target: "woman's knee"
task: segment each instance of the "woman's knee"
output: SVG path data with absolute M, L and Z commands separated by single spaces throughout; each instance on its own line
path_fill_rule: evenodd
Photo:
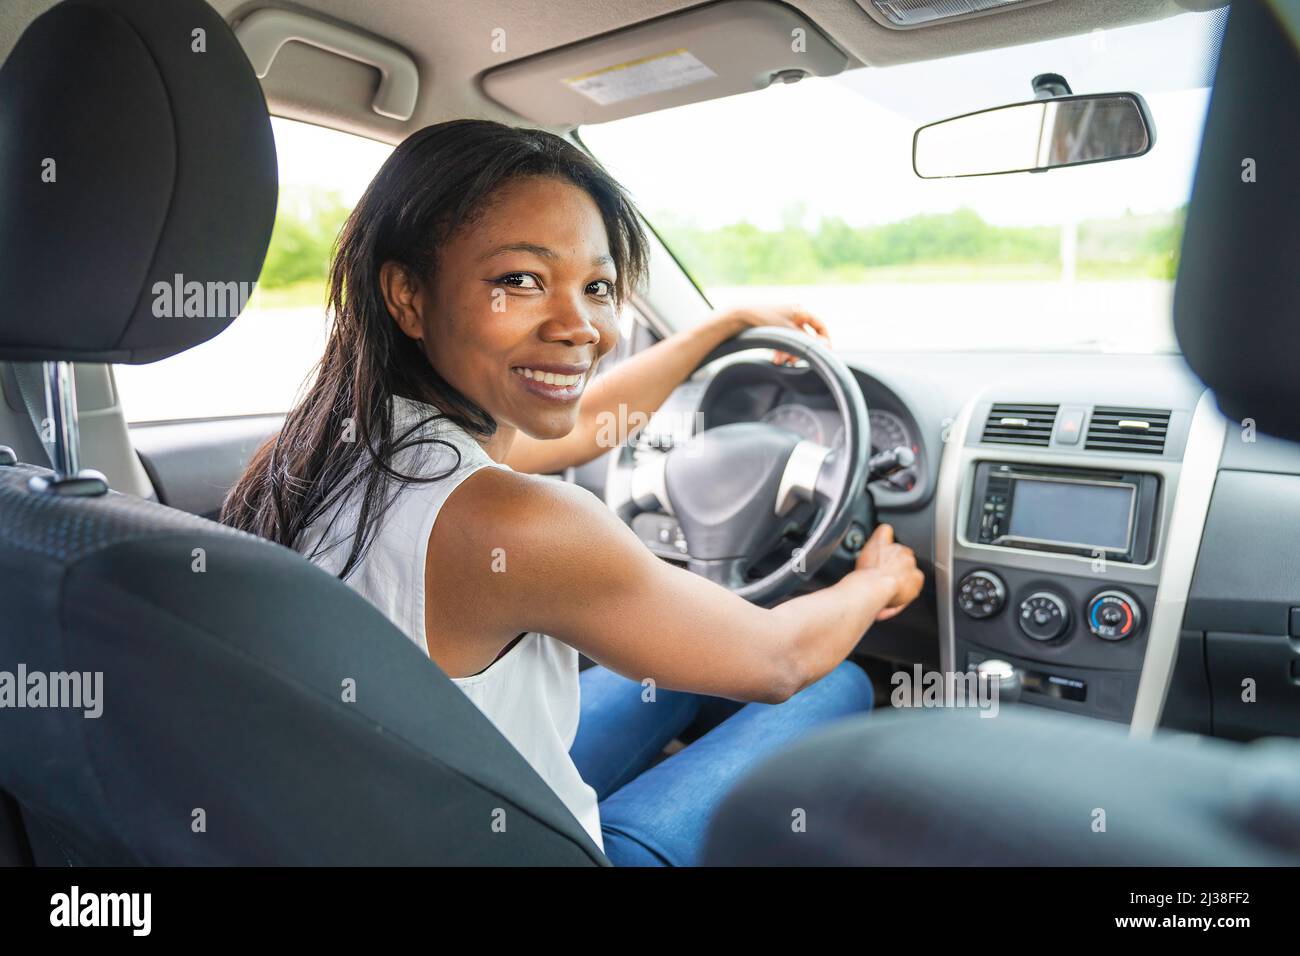
M 602 827 L 602 840 L 605 854 L 615 867 L 661 867 L 674 865 L 649 848 L 641 840 L 614 829 Z

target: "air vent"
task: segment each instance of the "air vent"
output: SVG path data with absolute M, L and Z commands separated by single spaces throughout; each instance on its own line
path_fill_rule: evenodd
M 1090 450 L 1154 454 L 1163 454 L 1171 411 L 1109 406 L 1098 406 L 1093 410 L 1085 442 L 1085 449 Z
M 994 403 L 984 428 L 981 440 L 986 443 L 1009 444 L 1027 446 L 1045 446 L 1049 445 L 1058 408 L 1057 404 L 1024 404 Z

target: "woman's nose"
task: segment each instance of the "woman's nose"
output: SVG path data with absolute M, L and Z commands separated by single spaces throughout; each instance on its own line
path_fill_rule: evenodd
M 572 345 L 587 345 L 599 342 L 602 336 L 602 324 L 580 305 L 575 303 L 565 305 L 549 318 L 542 326 L 541 333 L 544 340 Z

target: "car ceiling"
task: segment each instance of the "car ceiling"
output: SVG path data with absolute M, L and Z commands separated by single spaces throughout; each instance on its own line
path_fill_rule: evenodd
M 481 77 L 492 68 L 702 5 L 684 0 L 371 0 L 306 0 L 297 4 L 240 0 L 209 0 L 232 25 L 257 10 L 272 7 L 310 14 L 396 44 L 411 53 L 420 73 L 420 91 L 412 118 L 404 122 L 380 117 L 368 108 L 378 80 L 374 69 L 299 43 L 286 44 L 262 83 L 273 113 L 396 143 L 419 127 L 451 118 L 480 117 L 518 124 L 528 122 L 491 100 L 482 90 Z M 867 13 L 857 0 L 792 0 L 791 4 L 846 53 L 851 67 L 890 65 L 1083 33 L 1222 5 L 1222 0 L 1051 0 L 1007 11 L 905 30 L 887 28 Z M 0 57 L 6 56 L 25 26 L 55 0 L 7 0 L 0 12 Z M 494 51 L 492 39 L 494 30 L 505 29 L 506 52 Z

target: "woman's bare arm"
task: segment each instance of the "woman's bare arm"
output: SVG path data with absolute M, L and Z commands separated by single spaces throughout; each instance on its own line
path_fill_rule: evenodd
M 553 474 L 588 462 L 634 436 L 673 391 L 713 349 L 746 328 L 757 325 L 797 327 L 807 326 L 823 336 L 826 330 L 814 317 L 792 306 L 768 307 L 727 310 L 691 329 L 677 333 L 627 359 L 591 382 L 581 401 L 578 423 L 569 434 L 559 439 L 538 440 L 521 433 L 517 434 L 504 461 L 517 472 L 536 474 Z
M 873 621 L 910 601 L 921 588 L 911 551 L 879 535 L 873 542 L 879 568 L 859 567 L 833 586 L 790 600 L 771 610 L 755 606 L 718 585 L 657 558 L 599 500 L 581 488 L 488 468 L 468 478 L 444 505 L 431 534 L 426 579 L 426 614 L 431 656 L 456 677 L 486 667 L 505 644 L 520 631 L 540 631 L 556 637 L 617 672 L 637 681 L 652 679 L 658 686 L 744 700 L 779 702 L 823 676 L 847 656 Z

